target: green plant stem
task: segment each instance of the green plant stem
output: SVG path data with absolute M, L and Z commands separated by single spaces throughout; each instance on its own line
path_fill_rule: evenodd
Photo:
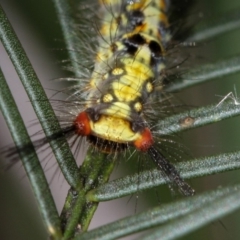
M 66 240 L 74 236 L 77 232 L 81 232 L 86 231 L 97 207 L 99 203 L 94 203 L 87 201 L 86 194 L 91 190 L 102 184 L 107 182 L 114 166 L 114 161 L 107 159 L 105 154 L 99 154 L 94 158 L 90 153 L 85 159 L 83 165 L 81 166 L 80 173 L 81 186 L 78 191 L 74 191 L 70 190 L 61 215 L 62 227 L 64 230 L 64 240 Z M 80 228 L 77 226 L 81 226 Z
M 240 72 L 240 57 L 238 56 L 234 56 L 227 59 L 221 60 L 214 63 L 202 65 L 179 76 L 176 76 L 171 83 L 167 85 L 164 89 L 166 92 L 170 92 L 179 91 L 186 88 L 218 78 L 222 78 L 232 74 L 235 74 Z
M 49 233 L 53 239 L 60 239 L 61 237 L 60 221 L 56 207 L 49 188 L 48 183 L 46 179 L 33 145 L 28 134 L 23 121 L 14 100 L 9 88 L 2 73 L 0 68 L 0 107 L 9 129 L 13 139 L 17 147 L 24 167 L 26 171 L 32 187 L 37 202 L 43 219 L 43 221 L 46 226 Z M 26 150 L 22 152 L 21 146 L 27 146 Z
M 87 197 L 89 201 L 95 201 L 99 202 L 118 198 L 138 192 L 147 189 L 161 185 L 169 182 L 163 174 L 157 169 L 146 171 L 109 182 L 93 190 L 88 193 Z M 178 163 L 175 166 L 178 172 L 180 172 L 182 178 L 187 179 L 204 176 L 210 175 L 231 170 L 240 169 L 240 151 L 237 152 L 234 152 L 208 157 L 192 160 L 184 162 Z
M 63 134 L 57 119 L 50 103 L 38 78 L 35 72 L 32 67 L 30 62 L 26 55 L 26 54 L 19 41 L 1 6 L 0 7 L 0 38 L 12 62 L 25 89 L 32 104 L 36 114 L 50 143 L 59 165 L 66 179 L 71 186 L 77 188 L 78 184 L 78 168 L 76 163 L 69 148 L 67 141 Z M 53 139 L 54 134 L 58 136 L 58 139 Z

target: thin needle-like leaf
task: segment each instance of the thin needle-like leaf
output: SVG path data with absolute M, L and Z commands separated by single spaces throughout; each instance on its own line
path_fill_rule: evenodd
M 187 40 L 190 41 L 197 41 L 197 42 L 210 40 L 210 39 L 218 37 L 221 35 L 240 28 L 240 9 L 236 9 L 238 10 L 230 11 L 219 17 L 214 17 L 211 21 L 207 20 L 207 22 L 203 22 L 196 27 L 196 29 L 194 29 L 195 33 Z
M 116 239 L 131 234 L 155 227 L 158 225 L 167 224 L 163 226 L 161 230 L 154 235 L 150 235 L 154 238 L 146 238 L 149 239 L 162 239 L 163 234 L 172 236 L 173 238 L 163 238 L 165 239 L 175 239 L 175 236 L 182 235 L 193 229 L 193 224 L 196 228 L 203 225 L 205 219 L 208 222 L 226 214 L 240 207 L 240 203 L 238 200 L 240 193 L 240 185 L 236 185 L 216 190 L 195 196 L 186 198 L 173 203 L 163 205 L 136 215 L 129 217 L 123 219 L 98 228 L 74 238 L 74 240 L 83 240 L 87 239 L 108 240 Z M 200 213 L 200 218 L 197 222 L 195 219 L 197 213 Z M 209 209 L 213 214 L 206 214 Z M 186 219 L 185 226 L 182 219 Z M 173 221 L 175 228 L 171 228 Z M 228 199 L 231 204 L 227 204 Z M 214 209 L 210 210 L 210 205 Z M 188 224 L 191 219 L 192 223 Z M 229 200 L 233 200 L 233 203 Z M 217 213 L 215 217 L 214 213 Z
M 184 215 L 179 217 L 167 224 L 154 231 L 152 234 L 148 234 L 141 238 L 143 240 L 159 240 L 157 239 L 166 240 L 171 240 L 176 239 L 189 233 L 197 229 L 210 223 L 211 222 L 220 218 L 239 209 L 240 207 L 240 200 L 239 202 L 240 194 L 240 186 L 238 185 L 228 187 L 217 191 L 224 193 L 222 196 L 219 196 L 213 200 L 204 202 L 203 206 L 196 206 L 198 204 L 198 200 L 202 201 L 202 199 L 198 199 L 192 202 L 190 200 L 189 204 L 195 205 L 195 208 L 195 209 Z M 214 191 L 213 194 L 218 192 Z
M 240 112 L 240 106 L 238 100 L 233 96 L 229 96 L 233 98 L 222 102 L 218 104 L 194 109 L 178 114 L 172 116 L 159 121 L 156 128 L 155 133 L 161 135 L 161 136 L 165 135 L 172 134 L 186 130 L 199 127 L 218 122 L 227 118 L 239 116 Z
M 113 181 L 105 184 L 89 192 L 87 196 L 89 201 L 107 201 L 113 199 L 119 198 L 128 195 L 133 194 L 139 191 L 144 190 L 161 185 L 167 183 L 167 180 L 158 169 L 154 169 L 152 170 L 146 171 L 119 179 Z M 240 151 L 237 152 L 232 152 L 204 158 L 178 163 L 175 166 L 177 170 L 181 173 L 181 178 L 188 179 L 203 176 L 210 175 L 231 170 L 240 169 Z
M 27 173 L 37 202 L 45 224 L 49 233 L 53 239 L 59 239 L 61 235 L 60 221 L 57 210 L 46 179 L 33 145 L 28 134 L 23 121 L 14 100 L 9 88 L 2 73 L 0 68 L 0 108 L 3 115 L 5 119 L 11 133 L 13 139 L 19 151 L 23 165 Z M 27 149 L 24 151 L 21 150 L 21 146 L 27 146 Z
M 47 137 L 47 138 L 51 139 L 50 143 L 59 165 L 66 179 L 70 185 L 76 188 L 78 184 L 78 168 L 67 142 L 63 134 L 58 121 L 53 110 L 51 105 L 41 84 L 35 72 L 32 67 L 30 62 L 16 35 L 1 6 L 0 7 L 0 39 L 4 46 L 11 60 L 26 91 L 40 122 Z M 53 136 L 57 134 L 59 139 L 52 139 L 52 135 Z
M 240 58 L 239 56 L 235 56 L 227 59 L 204 65 L 202 65 L 181 75 L 173 80 L 170 84 L 168 84 L 164 90 L 167 92 L 173 92 L 181 90 L 202 83 L 218 78 L 222 78 L 232 74 L 235 74 L 240 72 Z
M 72 12 L 72 7 L 69 2 L 70 1 L 62 0 L 52 0 L 53 4 L 54 3 L 59 22 L 62 30 L 64 39 L 67 46 L 67 48 L 71 62 L 74 71 L 76 76 L 81 76 L 82 67 L 79 63 L 80 53 L 76 50 L 76 46 L 80 45 L 79 44 L 79 38 L 76 32 L 76 24 L 74 20 L 74 15 Z

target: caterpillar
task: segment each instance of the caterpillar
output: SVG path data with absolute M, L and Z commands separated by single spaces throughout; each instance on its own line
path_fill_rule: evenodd
M 183 181 L 176 170 L 154 146 L 154 139 L 150 130 L 151 126 L 147 123 L 144 113 L 144 107 L 157 92 L 155 89 L 161 89 L 163 84 L 166 49 L 171 37 L 169 31 L 169 26 L 167 14 L 169 6 L 169 2 L 164 0 L 158 1 L 153 0 L 131 1 L 106 1 L 104 0 L 100 2 L 104 13 L 103 14 L 102 26 L 99 30 L 100 37 L 98 50 L 93 71 L 88 84 L 83 88 L 87 91 L 85 102 L 86 100 L 86 105 L 83 110 L 77 113 L 71 129 L 67 131 L 73 131 L 80 136 L 85 136 L 90 143 L 94 147 L 103 152 L 120 152 L 126 149 L 130 146 L 134 146 L 137 150 L 148 153 L 161 171 L 175 184 L 184 195 L 193 195 L 194 191 L 187 183 Z
M 86 98 L 88 99 L 85 104 L 88 107 L 81 107 L 81 112 L 79 112 L 83 115 L 79 116 L 79 117 L 81 121 L 80 122 L 81 124 L 82 118 L 81 118 L 85 113 L 85 118 L 82 119 L 87 120 L 87 124 L 89 124 L 88 114 L 91 115 L 91 109 L 90 112 L 88 108 L 91 108 L 93 103 L 93 106 L 99 106 L 101 105 L 100 101 L 98 104 L 97 99 L 94 95 L 96 91 L 100 96 L 102 92 L 102 88 L 101 87 L 99 93 L 98 90 L 100 89 L 96 86 L 96 82 L 92 81 L 92 87 L 89 83 L 90 86 L 88 86 L 87 93 L 88 94 Z M 126 145 L 123 144 L 123 145 L 118 142 L 120 141 L 115 141 L 119 144 L 114 145 L 112 142 L 102 142 L 100 141 L 104 138 L 100 138 L 99 140 L 99 136 L 97 136 L 87 135 L 87 137 L 93 146 L 99 150 L 97 151 L 116 152 L 120 152 L 125 149 Z M 112 5 L 111 7 L 107 9 L 110 11 L 106 11 L 109 15 L 109 17 L 112 22 L 113 16 L 113 14 L 111 14 L 112 9 Z M 165 56 L 162 56 L 162 64 L 163 70 L 165 68 L 164 63 L 165 65 L 164 60 Z M 109 35 L 113 35 L 109 41 L 108 44 L 109 43 L 113 42 L 112 38 L 115 34 L 107 34 Z M 104 35 L 105 34 L 99 33 L 101 39 L 102 36 L 104 37 L 102 39 L 106 39 Z M 149 125 L 146 124 L 148 123 L 143 121 L 143 123 L 140 121 L 145 127 Z M 79 135 L 86 135 L 86 132 L 82 133 L 81 131 Z M 134 145 L 134 143 L 129 142 L 126 144 L 130 145 Z M 105 100 L 109 101 L 109 96 L 108 94 L 107 98 L 105 94 L 106 99 Z M 152 92 L 148 98 L 147 99 L 151 98 L 151 97 L 154 93 Z M 75 124 L 77 125 L 80 124 L 76 120 Z M 105 9 L 106 4 L 103 4 L 103 8 Z M 167 45 L 169 40 L 170 39 L 168 39 L 165 44 Z M 138 148 L 141 152 L 144 149 L 139 148 Z M 166 46 L 161 49 L 162 50 L 164 51 Z M 105 62 L 100 60 L 100 64 Z M 105 113 L 106 109 L 101 110 Z M 167 33 L 167 36 L 171 38 L 170 34 L 168 35 Z M 159 85 L 161 86 L 161 81 L 159 81 Z M 105 85 L 103 84 L 99 84 L 102 86 L 104 86 Z M 110 109 L 111 110 L 116 110 L 112 108 L 111 108 Z M 100 116 L 93 116 L 97 118 Z M 126 35 L 126 29 L 124 29 Z M 106 66 L 104 66 L 104 69 L 106 69 Z M 142 100 L 141 103 L 145 103 Z M 135 148 L 137 148 L 138 147 L 136 145 Z M 91 98 L 92 95 L 93 101 Z M 126 114 L 125 115 L 121 113 L 121 114 L 125 116 Z M 133 1 L 129 1 L 129 3 L 131 2 Z M 123 12 L 122 10 L 119 12 Z M 158 21 L 159 23 L 159 19 L 158 17 Z M 107 110 L 109 110 L 109 108 L 107 108 Z M 127 56 L 127 52 L 126 55 L 124 56 Z M 106 89 L 103 87 L 104 90 Z M 125 113 L 128 112 L 127 110 Z M 93 124 L 92 122 L 90 125 Z M 111 32 L 114 33 L 114 31 Z M 152 67 L 149 68 L 152 69 Z M 128 120 L 129 121 L 133 119 Z M 98 140 L 95 139 L 98 138 Z M 104 45 L 104 40 L 103 43 Z M 155 90 L 155 85 L 154 88 Z M 88 100 L 91 99 L 90 101 Z M 86 117 L 87 114 L 87 118 Z

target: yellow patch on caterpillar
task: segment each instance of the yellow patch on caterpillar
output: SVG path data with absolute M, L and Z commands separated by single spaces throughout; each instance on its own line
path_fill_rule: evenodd
M 136 60 L 132 58 L 129 58 L 125 57 L 127 58 L 122 58 L 121 61 L 124 65 L 125 63 L 125 69 L 130 76 L 138 76 L 138 81 L 140 80 L 144 81 L 147 79 L 155 77 L 153 72 L 149 66 L 137 61 Z
M 142 110 L 142 104 L 139 102 L 138 102 L 134 104 L 134 108 L 136 111 L 137 112 L 141 112 Z
M 147 92 L 150 93 L 153 91 L 153 86 L 151 82 L 147 82 L 146 87 Z
M 129 105 L 124 102 L 113 102 L 108 108 L 103 110 L 100 112 L 101 114 L 112 115 L 115 117 L 120 118 L 126 119 L 130 120 L 131 109 Z
M 107 115 L 101 115 L 101 116 L 97 122 L 93 122 L 93 121 L 90 122 L 92 134 L 103 139 L 110 141 L 121 143 L 128 143 L 136 141 L 140 137 L 140 133 L 136 132 L 135 134 L 131 128 L 130 123 L 129 121 L 122 118 L 115 117 L 114 115 L 109 116 Z
M 116 75 L 120 75 L 123 74 L 124 70 L 121 68 L 115 68 L 112 70 L 112 74 L 116 76 Z
M 114 88 L 114 93 L 118 101 L 125 102 L 129 102 L 133 101 L 137 98 L 141 96 L 141 94 L 140 89 L 135 89 L 131 86 L 127 86 L 124 84 L 120 82 L 115 82 L 112 84 L 113 90 Z
M 104 103 L 108 103 L 112 101 L 113 100 L 113 96 L 112 95 L 108 93 L 109 94 L 105 94 L 103 97 L 103 101 Z

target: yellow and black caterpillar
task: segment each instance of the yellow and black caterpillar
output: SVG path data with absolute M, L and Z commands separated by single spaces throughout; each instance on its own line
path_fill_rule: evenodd
M 122 151 L 130 146 L 133 146 L 140 151 L 147 152 L 158 167 L 179 189 L 185 195 L 193 195 L 194 191 L 187 183 L 183 181 L 176 170 L 154 146 L 154 139 L 151 132 L 151 125 L 146 120 L 146 114 L 144 106 L 156 96 L 158 91 L 162 88 L 164 76 L 166 48 L 171 38 L 167 14 L 169 6 L 169 2 L 165 0 L 157 0 L 111 1 L 104 0 L 100 2 L 102 10 L 102 24 L 99 31 L 100 35 L 98 39 L 99 44 L 96 55 L 94 68 L 89 81 L 83 88 L 86 89 L 85 98 L 86 103 L 79 112 L 75 111 L 75 118 L 71 129 L 70 130 L 81 136 L 86 136 L 89 142 L 101 152 L 117 153 Z

